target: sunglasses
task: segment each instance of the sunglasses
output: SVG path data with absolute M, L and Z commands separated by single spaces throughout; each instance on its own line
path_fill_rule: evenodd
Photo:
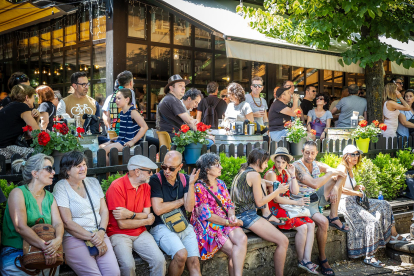
M 226 95 L 221 95 L 221 98 L 226 98 L 228 96 Z
M 260 84 L 259 84 L 253 84 L 251 85 L 255 88 L 260 88 L 264 86 Z
M 359 151 L 358 153 L 350 153 L 349 156 L 354 157 L 359 157 L 360 155 Z
M 165 171 L 170 170 L 172 172 L 173 172 L 180 166 L 174 167 L 170 167 L 166 165 L 162 164 L 161 167 L 161 169 Z
M 152 170 L 150 169 L 137 168 L 140 170 L 148 173 L 152 173 Z
M 314 93 L 318 91 L 316 90 L 310 90 L 310 92 L 314 92 Z
M 42 168 L 42 170 L 46 170 L 47 172 L 51 174 L 54 170 L 52 166 L 46 166 Z
M 394 82 L 397 84 L 403 85 L 405 83 L 403 82 Z
M 315 99 L 317 100 L 324 100 L 324 98 L 325 97 L 321 96 L 317 98 Z

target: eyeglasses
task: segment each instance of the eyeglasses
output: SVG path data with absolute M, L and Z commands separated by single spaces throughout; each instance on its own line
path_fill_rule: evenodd
M 359 151 L 358 153 L 350 153 L 349 155 L 352 157 L 359 157 L 360 155 Z
M 52 166 L 46 166 L 42 168 L 42 170 L 46 170 L 49 174 L 50 172 L 50 174 L 54 171 Z
M 227 97 L 227 95 L 221 95 L 221 97 L 222 99 Z
M 166 165 L 162 164 L 161 167 L 161 169 L 165 171 L 170 170 L 172 172 L 174 172 L 179 166 L 179 165 L 175 167 L 170 167 Z
M 213 165 L 211 166 L 213 167 L 220 168 L 221 167 L 221 163 L 220 162 Z
M 85 87 L 90 86 L 90 85 L 89 81 L 88 83 L 77 83 L 75 84 L 80 85 L 84 88 L 87 88 Z
M 151 171 L 153 170 L 149 169 L 138 168 L 139 170 L 149 173 L 149 174 L 153 172 Z
M 316 100 L 324 100 L 324 97 L 322 96 L 318 97 L 317 96 Z
M 403 82 L 394 82 L 397 84 L 403 85 L 405 83 Z
M 260 88 L 264 86 L 260 84 L 259 84 L 253 84 L 251 85 L 255 88 Z
M 316 90 L 310 90 L 310 92 L 312 92 L 316 93 L 318 91 Z

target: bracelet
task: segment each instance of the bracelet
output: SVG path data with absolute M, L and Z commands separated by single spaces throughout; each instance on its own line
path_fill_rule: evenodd
M 98 228 L 98 231 L 102 230 L 102 232 L 103 230 L 105 234 L 106 230 L 106 229 L 102 227 Z
M 296 179 L 296 176 L 292 176 L 294 177 L 291 177 L 291 180 Z
M 136 215 L 136 212 L 135 214 L 134 212 L 132 217 L 130 217 L 130 219 L 134 219 Z

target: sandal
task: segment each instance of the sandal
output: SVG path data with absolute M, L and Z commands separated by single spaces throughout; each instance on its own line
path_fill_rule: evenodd
M 323 261 L 318 258 L 319 266 L 320 266 L 322 275 L 335 276 L 335 273 L 332 268 L 327 268 L 322 265 L 327 262 L 329 261 L 327 259 L 323 260 Z M 332 273 L 329 273 L 330 272 Z
M 365 258 L 363 262 L 368 265 L 370 265 L 377 268 L 384 268 L 385 265 L 379 260 L 375 261 L 377 262 L 373 262 L 372 263 L 371 258 Z
M 316 265 L 311 262 L 307 262 L 306 264 L 303 260 L 298 263 L 298 267 L 303 269 L 307 271 L 312 274 L 319 275 L 319 274 L 316 270 L 317 266 L 318 268 L 317 264 L 315 268 L 315 266 Z M 307 265 L 308 265 L 311 264 L 312 266 L 312 268 L 307 267 Z
M 338 220 L 339 220 L 339 217 L 337 217 L 330 219 L 329 216 L 326 216 L 326 218 L 327 218 L 329 222 L 329 226 L 331 226 L 342 232 L 347 233 L 351 230 L 347 229 L 345 229 L 346 225 L 343 223 L 342 222 L 342 227 L 340 227 L 336 224 L 331 222 Z
M 282 222 L 269 221 L 269 219 L 274 215 L 272 214 L 271 214 L 267 217 L 261 216 L 268 221 L 270 223 L 275 226 L 284 225 L 285 225 L 285 222 L 282 223 Z
M 395 244 L 400 242 L 407 243 L 408 243 L 408 240 L 404 237 L 403 236 L 401 240 L 397 238 L 401 237 L 400 236 L 398 233 L 397 236 L 391 236 L 391 238 L 389 242 L 391 244 Z

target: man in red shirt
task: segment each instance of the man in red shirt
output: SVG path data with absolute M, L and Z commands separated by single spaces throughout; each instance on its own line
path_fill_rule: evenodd
M 112 182 L 106 194 L 108 208 L 110 212 L 107 233 L 110 239 L 120 267 L 121 276 L 135 276 L 135 262 L 132 253 L 132 249 L 144 260 L 149 263 L 150 271 L 150 275 L 166 275 L 166 262 L 163 254 L 159 248 L 152 235 L 146 230 L 145 226 L 154 224 L 154 215 L 150 213 L 151 201 L 151 189 L 148 182 L 153 170 L 158 168 L 157 165 L 148 158 L 141 155 L 136 155 L 131 158 L 128 163 L 128 174 Z

